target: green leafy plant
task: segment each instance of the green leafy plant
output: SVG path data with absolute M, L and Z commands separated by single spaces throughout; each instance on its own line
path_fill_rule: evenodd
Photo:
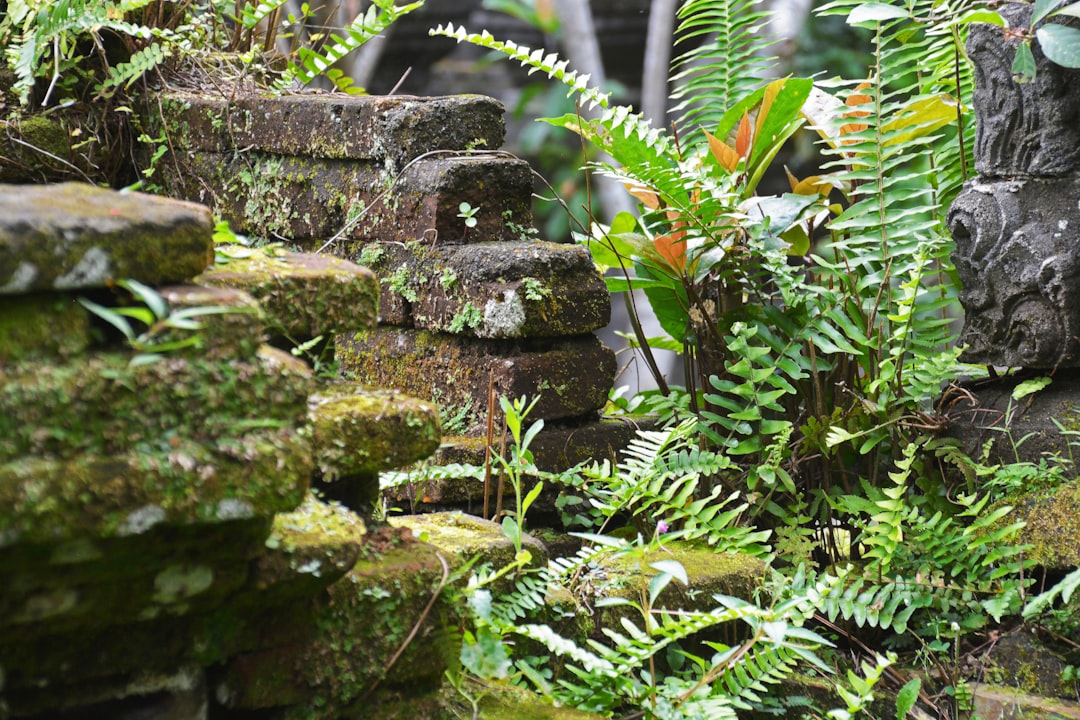
M 141 305 L 107 307 L 85 298 L 79 298 L 78 302 L 89 311 L 106 322 L 122 334 L 130 348 L 135 352 L 130 361 L 132 367 L 159 361 L 165 354 L 195 347 L 200 347 L 204 339 L 200 332 L 202 326 L 198 318 L 216 314 L 254 312 L 250 309 L 215 306 L 205 306 L 185 308 L 177 310 L 170 309 L 164 298 L 152 288 L 132 279 L 118 280 L 115 285 L 128 291 Z M 132 321 L 145 328 L 140 332 Z
M 459 206 L 459 211 L 457 217 L 462 218 L 465 226 L 465 231 L 463 237 L 467 235 L 469 229 L 477 227 L 478 221 L 476 215 L 479 211 L 480 207 L 473 207 L 467 202 L 461 202 Z

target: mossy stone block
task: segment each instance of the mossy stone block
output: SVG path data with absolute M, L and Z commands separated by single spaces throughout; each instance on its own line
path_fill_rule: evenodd
M 437 401 L 448 414 L 459 415 L 463 427 L 482 427 L 486 416 L 489 388 L 492 383 L 497 397 L 540 397 L 530 418 L 552 420 L 591 415 L 604 406 L 614 379 L 616 367 L 614 354 L 594 336 L 586 335 L 563 338 L 512 341 L 482 340 L 390 327 L 380 327 L 375 330 L 337 336 L 335 343 L 336 356 L 347 376 L 361 382 L 383 387 L 394 387 L 418 397 Z
M 391 526 L 409 528 L 415 536 L 439 549 L 455 568 L 477 556 L 479 565 L 488 565 L 497 570 L 514 562 L 516 550 L 513 543 L 503 532 L 501 526 L 494 522 L 460 512 L 436 512 L 420 515 L 396 516 L 389 518 Z M 541 567 L 547 564 L 548 556 L 545 547 L 536 539 L 526 534 L 522 539 L 523 550 L 528 552 L 531 558 L 527 564 L 531 567 Z M 513 578 L 508 577 L 502 588 L 509 593 L 513 586 Z
M 1055 571 L 1069 571 L 1080 566 L 1080 480 L 1075 480 L 1056 488 L 1022 495 L 1012 502 L 1014 509 L 1006 519 L 1010 522 L 1023 521 L 1026 525 L 1019 531 L 1017 543 L 1033 545 L 1031 549 L 1024 554 L 1025 562 Z
M 306 419 L 306 398 L 313 385 L 307 366 L 298 367 L 275 352 L 246 360 L 216 361 L 201 358 L 165 355 L 152 364 L 131 366 L 127 354 L 104 353 L 60 363 L 26 363 L 0 370 L 0 464 L 30 455 L 73 459 L 81 453 L 112 454 L 143 446 L 152 452 L 167 452 L 172 444 L 193 440 L 211 443 L 235 441 L 241 444 L 248 433 L 259 428 L 300 426 Z
M 265 550 L 253 564 L 251 587 L 265 602 L 267 598 L 313 596 L 319 590 L 335 581 L 352 568 L 360 554 L 366 529 L 363 519 L 337 503 L 327 503 L 309 493 L 299 508 L 275 516 L 271 533 L 265 542 Z
M 191 317 L 201 326 L 195 331 L 198 342 L 186 353 L 196 354 L 215 359 L 232 359 L 249 357 L 255 354 L 264 341 L 265 316 L 258 302 L 249 293 L 229 288 L 216 288 L 193 285 L 178 285 L 159 288 L 158 292 L 174 312 L 199 313 Z M 177 332 L 162 336 L 162 342 L 184 339 L 187 335 Z
M 1013 689 L 982 683 L 971 683 L 973 698 L 973 716 L 985 720 L 1080 720 L 1080 703 L 1072 702 L 1025 693 Z
M 385 470 L 399 468 L 429 457 L 438 447 L 442 437 L 438 409 L 434 404 L 391 390 L 379 390 L 352 383 L 340 383 L 323 388 L 309 398 L 309 418 L 316 461 L 324 481 L 333 482 L 357 475 L 369 475 Z
M 326 594 L 314 600 L 315 634 L 308 642 L 239 656 L 227 663 L 214 691 L 217 699 L 229 709 L 258 709 L 319 702 L 319 717 L 344 717 L 351 706 L 370 700 L 374 693 L 406 687 L 412 695 L 437 690 L 447 665 L 459 653 L 457 641 L 441 629 L 460 621 L 441 592 L 450 567 L 434 547 L 421 543 L 408 542 L 360 562 L 343 578 L 329 587 Z
M 320 95 L 251 96 L 227 97 L 205 94 L 172 92 L 161 95 L 164 118 L 171 128 L 170 138 L 177 149 L 229 153 L 241 148 L 286 155 L 307 155 L 320 158 L 383 160 L 399 169 L 413 158 L 435 150 L 498 149 L 504 140 L 503 106 L 495 99 L 477 94 L 437 97 Z
M 162 166 L 162 181 L 170 195 L 208 204 L 216 215 L 229 222 L 232 230 L 255 236 L 284 238 L 303 249 L 316 251 L 346 228 L 392 181 L 381 164 L 372 161 L 324 159 L 251 153 L 226 153 L 196 152 L 191 155 L 182 155 Z
M 430 158 L 413 162 L 375 194 L 366 199 L 363 207 L 349 227 L 346 237 L 353 240 L 376 240 L 402 243 L 418 241 L 430 245 L 448 245 L 490 241 L 510 241 L 526 236 L 532 224 L 531 201 L 533 182 L 532 170 L 526 161 L 495 154 L 472 154 L 468 155 Z M 474 227 L 467 226 L 461 210 L 461 203 L 468 203 Z
M 589 333 L 606 325 L 610 319 L 610 294 L 587 249 L 582 246 L 532 241 L 513 241 L 456 246 L 388 243 L 378 245 L 378 252 L 367 252 L 379 258 L 372 266 L 384 288 L 380 298 L 380 318 L 383 323 L 483 338 L 559 337 Z
M 307 437 L 292 428 L 261 430 L 201 442 L 175 437 L 159 446 L 146 444 L 125 454 L 90 455 L 61 460 L 46 458 L 25 458 L 0 465 L 0 546 L 21 542 L 57 542 L 80 537 L 112 537 L 137 535 L 159 524 L 194 524 L 268 515 L 296 508 L 306 492 L 313 466 Z
M 134 192 L 118 192 L 80 183 L 66 183 L 44 186 L 0 185 L 0 295 L 23 294 L 40 290 L 66 290 L 103 287 L 114 281 L 132 277 L 151 286 L 186 281 L 203 271 L 213 260 L 210 209 L 196 204 Z
M 11 296 L 0 296 L 0 367 L 31 360 L 48 360 L 68 358 L 82 353 L 90 344 L 90 321 L 87 311 L 71 296 L 60 293 L 36 293 L 31 295 Z
M 226 263 L 217 265 L 197 278 L 198 283 L 214 287 L 227 287 L 245 291 L 257 299 L 263 307 L 271 332 L 297 343 L 322 336 L 374 326 L 377 320 L 379 284 L 370 270 L 332 256 L 301 253 L 275 254 L 257 251 L 247 257 L 233 259 Z

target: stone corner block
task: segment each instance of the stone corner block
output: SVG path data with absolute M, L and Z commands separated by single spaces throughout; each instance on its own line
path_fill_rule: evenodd
M 267 318 L 269 330 L 298 344 L 319 336 L 328 337 L 332 334 L 369 327 L 376 323 L 378 302 L 378 282 L 370 270 L 333 256 L 302 253 L 275 254 L 254 250 L 250 255 L 233 259 L 213 267 L 195 280 L 200 284 L 215 287 L 229 287 L 245 291 L 260 301 Z
M 120 279 L 132 278 L 149 285 L 183 282 L 202 272 L 214 260 L 210 209 L 197 204 L 133 192 L 120 192 L 74 182 L 54 185 L 0 185 L 0 295 L 23 294 L 40 290 L 68 290 L 104 287 Z

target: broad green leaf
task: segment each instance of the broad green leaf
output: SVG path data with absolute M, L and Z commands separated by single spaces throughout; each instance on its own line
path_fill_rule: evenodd
M 982 8 L 978 8 L 970 10 L 959 17 L 954 23 L 958 25 L 964 25 L 974 23 L 981 23 L 993 25 L 1000 27 L 1005 27 L 1006 23 L 1000 13 Z
M 502 521 L 502 528 L 504 535 L 516 545 L 520 540 L 521 531 L 519 525 L 515 519 L 509 516 L 505 516 Z
M 674 289 L 656 286 L 644 287 L 644 291 L 662 329 L 678 342 L 683 343 L 687 338 L 689 318 L 685 309 L 685 301 Z
M 847 18 L 847 24 L 854 25 L 869 22 L 881 22 L 906 17 L 910 14 L 906 9 L 885 3 L 879 2 L 864 2 L 854 8 Z
M 1019 400 L 1042 390 L 1051 384 L 1052 380 L 1048 377 L 1043 376 L 1024 381 L 1018 384 L 1014 389 L 1011 396 L 1013 401 Z
M 1065 15 L 1076 17 L 1080 17 L 1080 2 L 1075 2 L 1052 13 L 1052 16 Z
M 78 302 L 91 312 L 115 327 L 130 341 L 134 340 L 136 336 L 132 327 L 124 317 L 116 312 L 111 308 L 106 307 L 84 298 L 78 298 Z
M 679 561 L 671 559 L 666 559 L 650 563 L 650 567 L 660 572 L 669 574 L 680 581 L 684 585 L 689 585 L 689 581 L 687 572 L 684 567 Z
M 944 126 L 957 120 L 957 102 L 946 93 L 916 100 L 899 112 L 898 116 L 889 121 L 882 126 L 882 132 L 888 135 L 885 141 L 886 145 L 898 145 L 916 138 L 925 136 Z M 906 131 L 897 133 L 901 128 Z
M 1015 80 L 1019 83 L 1027 82 L 1033 79 L 1036 71 L 1034 57 L 1029 43 L 1023 43 L 1018 46 L 1011 70 Z
M 896 703 L 897 707 L 896 720 L 904 720 L 914 707 L 919 695 L 922 681 L 918 678 L 914 678 L 903 686 L 898 693 Z
M 1036 0 L 1032 9 L 1031 22 L 1032 27 L 1042 20 L 1053 10 L 1054 6 L 1058 4 L 1059 0 Z
M 157 318 L 165 317 L 168 313 L 168 306 L 164 299 L 152 288 L 134 279 L 126 279 L 118 282 L 117 284 L 130 291 L 133 295 L 150 308 L 150 309 Z
M 1080 68 L 1080 29 L 1069 27 L 1055 23 L 1048 23 L 1037 30 L 1036 35 L 1044 54 L 1052 61 L 1061 66 L 1071 68 Z
M 523 517 L 525 515 L 530 507 L 539 496 L 543 489 L 543 482 L 538 480 L 536 484 L 533 488 L 526 496 L 522 502 L 522 507 L 521 512 Z

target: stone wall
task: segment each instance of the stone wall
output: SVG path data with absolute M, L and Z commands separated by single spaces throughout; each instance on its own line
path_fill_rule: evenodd
M 478 462 L 483 454 L 489 396 L 541 396 L 534 417 L 550 424 L 535 444 L 541 464 L 553 468 L 616 451 L 632 428 L 598 420 L 614 375 L 614 358 L 591 333 L 607 321 L 608 295 L 584 248 L 538 241 L 529 216 L 531 172 L 526 164 L 495 151 L 502 139 L 501 107 L 486 98 L 346 98 L 320 96 L 232 102 L 191 95 L 161 97 L 175 154 L 159 166 L 171 192 L 202 204 L 76 185 L 0 186 L 0 605 L 0 717 L 300 718 L 444 717 L 443 672 L 457 656 L 456 611 L 442 593 L 450 569 L 477 550 L 497 562 L 514 554 L 494 524 L 451 516 L 449 533 L 435 520 L 374 523 L 379 472 L 430 457 L 443 440 L 436 400 L 460 434 L 437 450 L 443 459 Z M 262 248 L 214 245 L 210 209 L 228 219 L 236 231 L 274 241 Z M 474 484 L 415 490 L 433 503 L 471 503 L 482 490 Z M 416 542 L 407 528 L 417 523 L 449 549 Z M 546 558 L 545 548 L 529 540 L 536 563 Z
M 172 195 L 208 203 L 240 232 L 347 259 L 374 270 L 381 280 L 378 327 L 334 337 L 335 355 L 345 376 L 366 384 L 394 388 L 440 404 L 449 436 L 439 453 L 440 460 L 482 463 L 490 395 L 541 397 L 530 419 L 544 419 L 547 427 L 535 446 L 540 467 L 554 470 L 593 457 L 608 457 L 627 442 L 634 429 L 625 423 L 598 420 L 617 370 L 614 356 L 593 334 L 610 319 L 610 297 L 585 247 L 545 242 L 537 237 L 530 210 L 533 176 L 527 163 L 498 151 L 504 132 L 501 106 L 490 98 L 473 95 L 436 98 L 319 96 L 245 99 L 231 102 L 190 93 L 163 96 L 167 130 L 177 154 L 161 163 Z M 421 498 L 420 507 L 472 504 L 483 491 L 475 484 L 445 483 L 395 495 L 400 500 Z

